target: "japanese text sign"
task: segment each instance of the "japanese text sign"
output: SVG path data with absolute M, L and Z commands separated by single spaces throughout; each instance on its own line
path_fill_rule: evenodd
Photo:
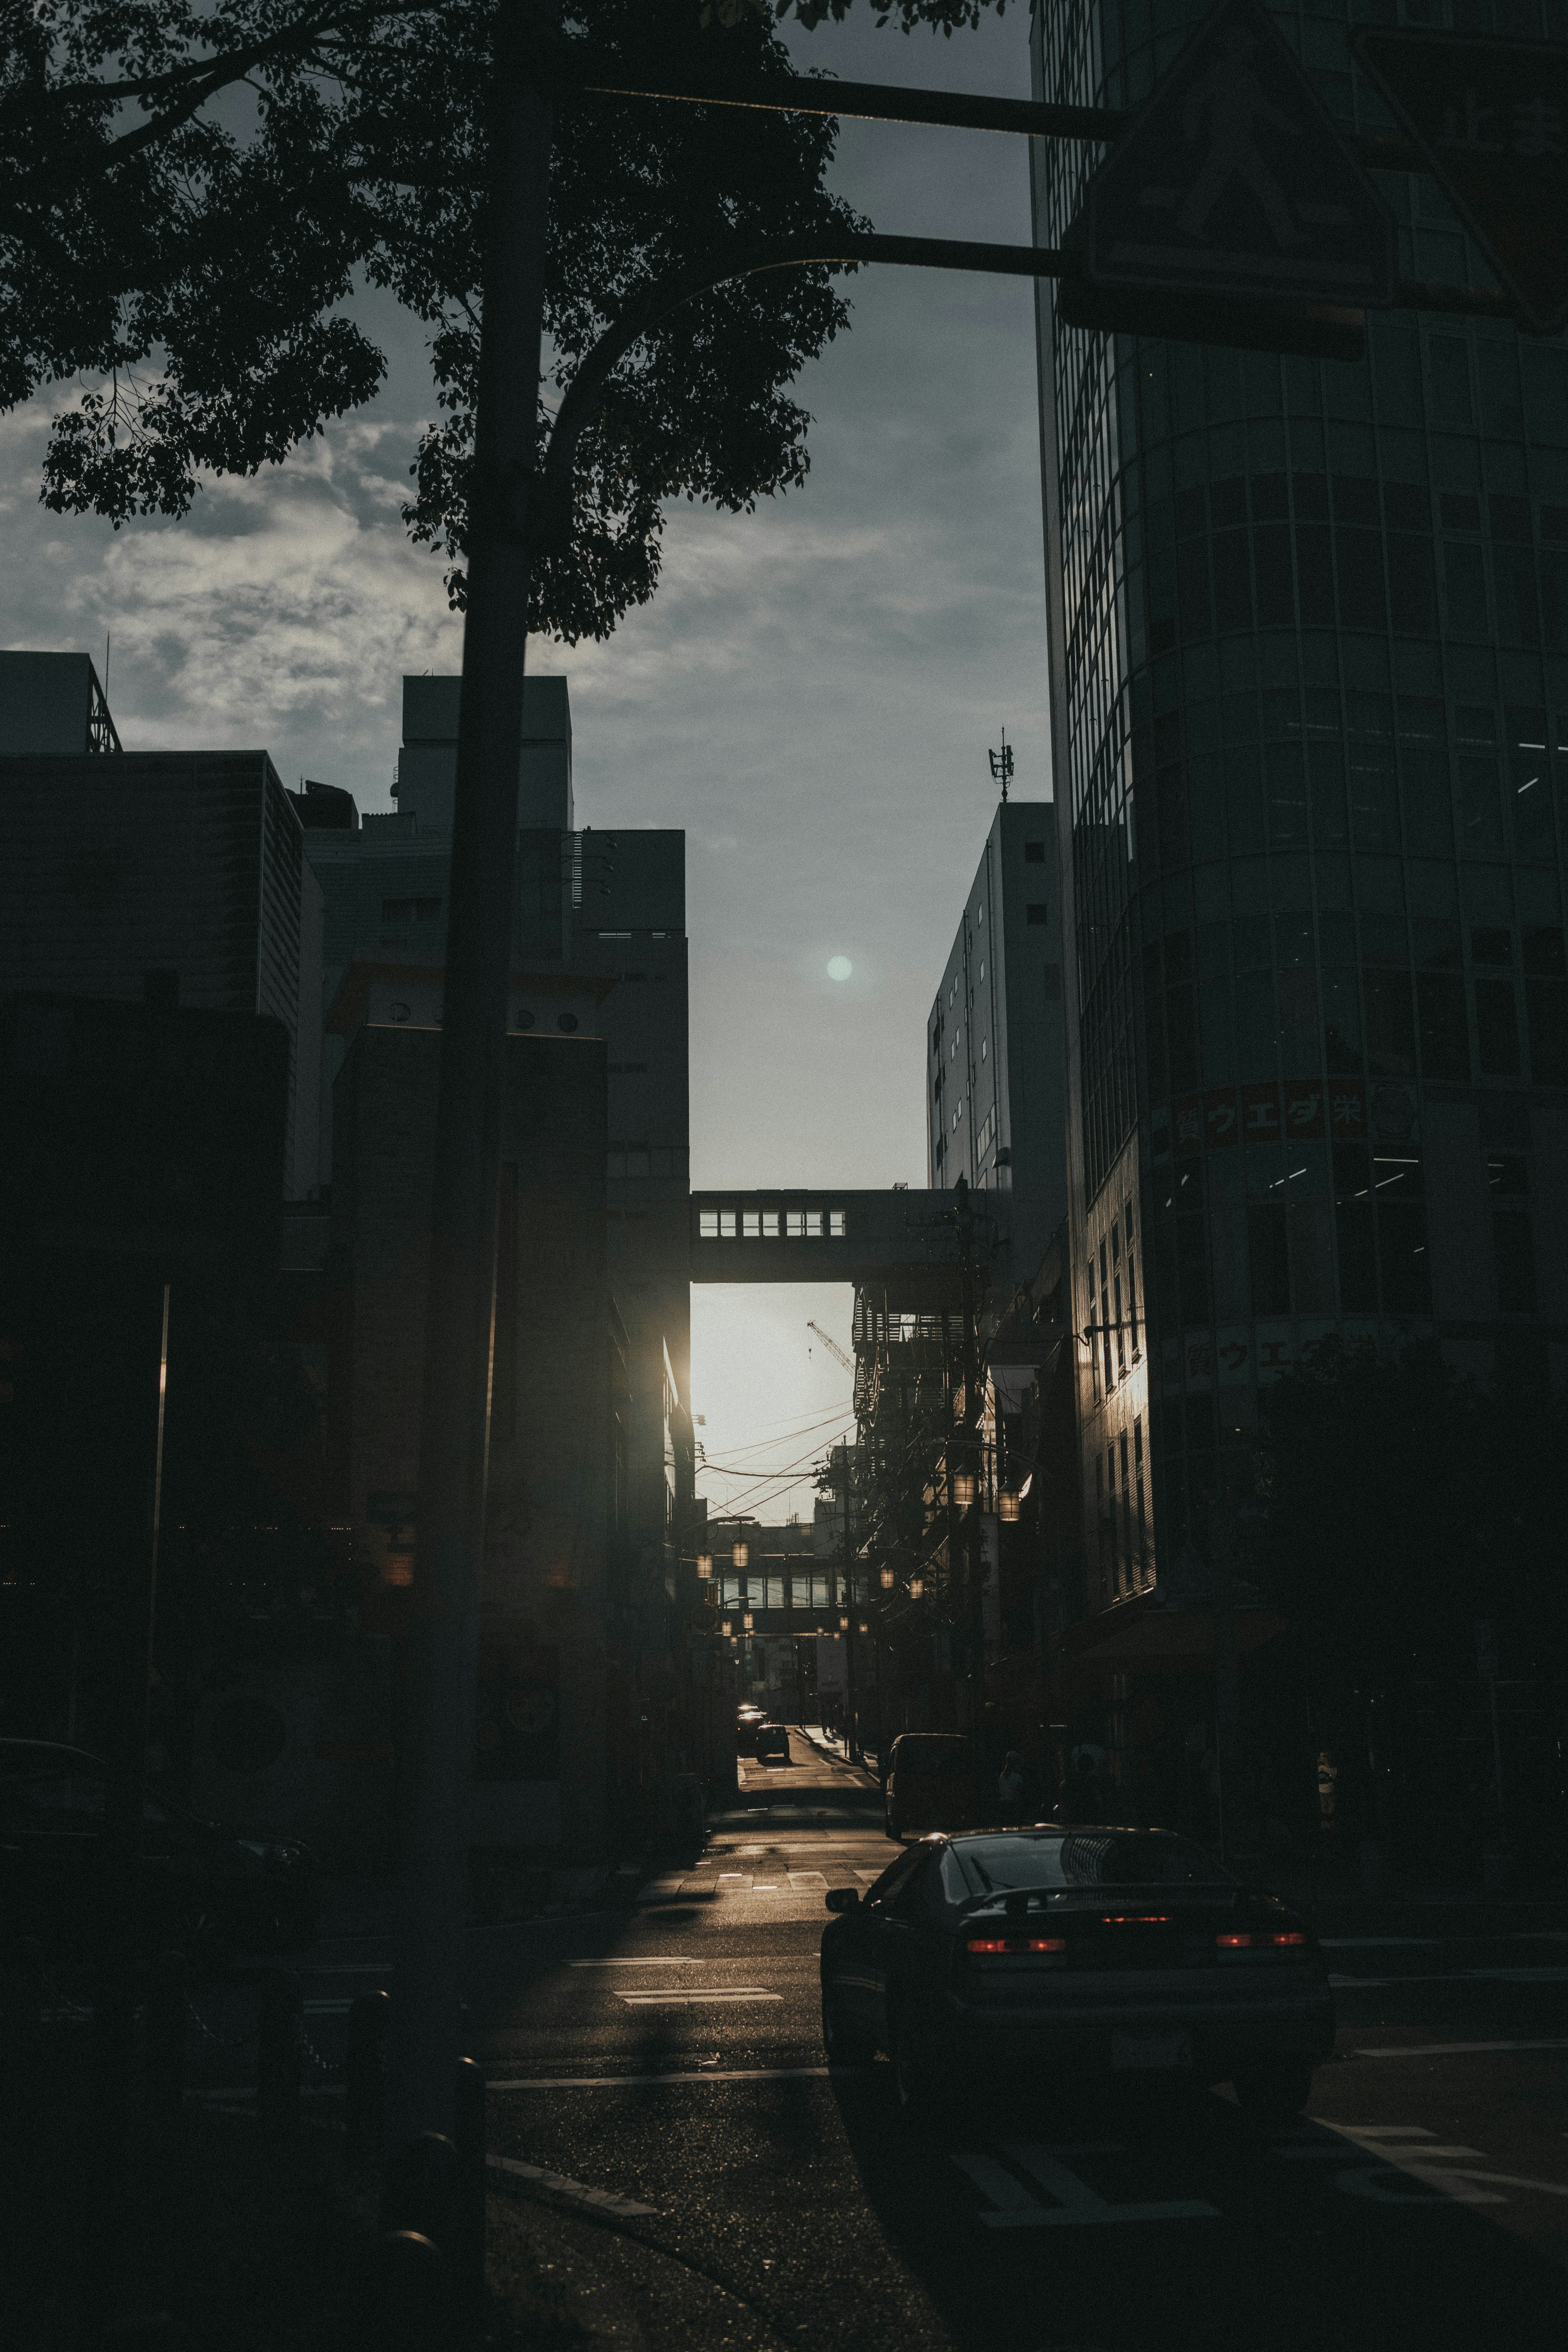
M 1356 52 L 1421 151 L 1469 233 L 1502 282 L 1525 325 L 1538 332 L 1552 332 L 1568 322 L 1568 47 L 1553 43 L 1513 42 L 1433 34 L 1366 32 L 1356 36 Z

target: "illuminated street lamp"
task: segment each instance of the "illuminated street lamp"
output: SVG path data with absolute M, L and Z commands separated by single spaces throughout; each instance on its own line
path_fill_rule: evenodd
M 910 1599 L 917 1601 L 923 1596 L 923 1579 L 918 1575 L 910 1578 L 908 1590 Z
M 953 1473 L 952 1481 L 953 1500 L 958 1507 L 966 1507 L 973 1503 L 975 1496 L 975 1479 L 972 1471 L 959 1470 Z
M 838 1621 L 840 1632 L 847 1632 L 849 1624 L 849 1617 L 846 1614 L 841 1614 Z
M 1005 1522 L 1017 1522 L 1020 1513 L 1020 1496 L 1016 1491 L 1002 1489 L 998 1497 L 998 1513 L 1000 1519 Z
M 753 1614 L 748 1611 L 742 1614 L 742 1630 L 749 1634 L 753 1629 Z
M 704 1552 L 698 1555 L 696 1564 L 698 1577 L 701 1580 L 708 1580 L 711 1579 L 713 1571 L 713 1560 L 711 1553 Z
M 743 1539 L 736 1539 L 732 1549 L 732 1564 L 737 1570 L 743 1570 L 747 1569 L 749 1561 L 749 1545 Z
M 721 1632 L 724 1637 L 731 1637 L 732 1633 L 732 1620 L 726 1619 L 721 1622 Z
M 858 1630 L 859 1635 L 864 1636 L 868 1635 L 868 1624 L 863 1622 L 858 1623 Z
M 884 1591 L 891 1591 L 895 1583 L 895 1572 L 890 1565 L 882 1567 L 879 1580 L 881 1587 Z

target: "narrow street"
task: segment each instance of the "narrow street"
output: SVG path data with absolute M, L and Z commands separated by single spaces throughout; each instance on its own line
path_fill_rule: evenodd
M 1137 2352 L 1179 2339 L 1216 2346 L 1544 2346 L 1559 2341 L 1568 2240 L 1568 1904 L 1392 1902 L 1322 1926 L 1340 2005 L 1338 2053 L 1319 2074 L 1309 2120 L 1272 2134 L 1246 2126 L 1229 2095 L 1061 2099 L 1028 2091 L 982 2105 L 948 2136 L 918 2137 L 894 2120 L 884 2063 L 828 2075 L 818 2031 L 817 1950 L 827 1886 L 873 1881 L 889 1860 L 875 1784 L 793 1731 L 788 1766 L 747 1767 L 737 1811 L 716 1821 L 700 1863 L 644 1885 L 637 1908 L 475 1931 L 470 2002 L 489 2086 L 489 2150 L 497 2190 L 527 2232 L 549 2211 L 549 2254 L 616 2339 L 672 2346 L 695 2329 L 733 2345 L 1063 2347 Z M 312 2035 L 329 2052 L 344 1985 L 377 1982 L 375 1959 L 333 1949 L 310 1984 Z

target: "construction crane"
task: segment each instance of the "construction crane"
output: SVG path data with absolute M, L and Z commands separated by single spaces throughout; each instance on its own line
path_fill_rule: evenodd
M 808 1319 L 806 1328 L 813 1331 L 844 1369 L 853 1374 L 855 1367 L 852 1358 L 828 1335 L 813 1320 Z

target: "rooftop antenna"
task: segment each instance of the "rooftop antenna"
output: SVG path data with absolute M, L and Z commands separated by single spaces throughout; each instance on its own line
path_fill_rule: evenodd
M 992 779 L 1000 784 L 1002 805 L 1007 804 L 1008 785 L 1014 774 L 1014 750 L 1007 745 L 1004 726 L 1000 751 L 994 749 L 987 751 Z

